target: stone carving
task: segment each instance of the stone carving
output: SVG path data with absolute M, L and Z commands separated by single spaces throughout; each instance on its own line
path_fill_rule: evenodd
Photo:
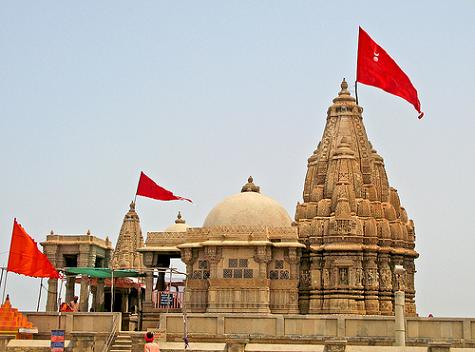
M 376 310 L 370 310 L 370 314 L 393 314 L 391 299 L 393 284 L 391 268 L 397 257 L 404 262 L 405 267 L 412 267 L 418 254 L 414 249 L 414 240 L 413 225 L 401 203 L 397 191 L 389 185 L 383 159 L 372 146 L 368 139 L 361 115 L 363 110 L 349 93 L 347 81 L 343 80 L 340 91 L 327 111 L 327 120 L 322 139 L 308 161 L 303 193 L 303 203 L 299 203 L 295 217 L 301 243 L 305 244 L 307 253 L 320 255 L 325 258 L 326 265 L 322 273 L 324 286 L 322 295 L 311 296 L 309 305 L 319 307 L 312 313 L 337 313 L 366 314 L 365 308 L 360 304 L 362 284 L 367 291 L 372 305 Z M 337 269 L 342 264 L 333 264 L 337 258 L 349 258 L 348 271 Z M 404 278 L 406 289 L 414 287 L 414 275 L 408 272 Z M 346 299 L 334 292 L 335 285 L 346 290 Z M 357 264 L 360 257 L 372 258 L 361 267 Z M 411 294 L 406 296 L 413 306 L 413 288 Z M 315 203 L 317 203 L 316 216 L 314 214 Z M 340 306 L 341 301 L 346 302 L 344 307 Z
M 143 268 L 143 257 L 141 253 L 136 250 L 144 246 L 144 241 L 140 225 L 140 221 L 138 215 L 135 210 L 135 203 L 131 202 L 129 210 L 124 217 L 123 223 L 119 235 L 115 250 L 114 250 L 111 262 L 112 268 L 131 269 L 138 269 Z

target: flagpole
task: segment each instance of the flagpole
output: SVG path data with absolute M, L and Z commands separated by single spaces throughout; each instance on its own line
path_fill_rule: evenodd
M 3 282 L 3 278 L 5 269 L 5 267 L 2 267 L 1 269 L 0 284 L 0 289 L 1 287 Z
M 7 283 L 8 272 L 8 268 L 6 271 L 5 278 L 4 288 L 3 289 L 2 304 L 5 302 L 5 295 Z
M 113 269 L 112 267 L 111 274 L 111 312 L 113 312 L 114 296 L 114 280 Z
M 10 244 L 10 248 L 9 252 L 7 265 L 6 270 L 4 287 L 3 292 L 2 298 L 2 302 L 1 303 L 3 304 L 5 300 L 5 295 L 7 283 L 8 271 L 8 267 L 10 260 L 11 250 L 11 246 L 13 237 L 13 233 L 15 228 L 16 220 L 16 218 L 14 218 L 13 228 L 12 231 L 12 235 Z
M 139 177 L 139 180 L 137 184 L 137 187 L 134 199 L 134 205 L 136 202 L 136 200 L 139 187 L 142 174 L 142 171 Z
M 39 309 L 41 298 L 42 289 L 43 285 L 43 278 L 41 278 L 40 285 L 39 295 L 37 305 L 37 310 L 35 311 L 39 312 Z
M 357 81 L 355 81 L 355 91 L 356 105 L 360 105 L 358 104 L 358 100 L 357 85 Z

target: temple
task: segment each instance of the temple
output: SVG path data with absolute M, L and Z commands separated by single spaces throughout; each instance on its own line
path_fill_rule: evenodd
M 303 199 L 297 203 L 293 220 L 284 207 L 266 194 L 264 185 L 250 177 L 210 210 L 200 227 L 190 226 L 179 212 L 173 224 L 161 231 L 148 231 L 144 241 L 138 215 L 133 201 L 124 217 L 115 249 L 108 239 L 104 241 L 90 234 L 75 236 L 49 234 L 42 244 L 46 253 L 55 266 L 65 269 L 67 276 L 66 298 L 70 299 L 74 293 L 74 282 L 81 283 L 81 312 L 122 312 L 121 330 L 159 329 L 169 341 L 180 341 L 188 327 L 192 336 L 203 341 L 224 341 L 228 339 L 252 339 L 256 341 L 289 344 L 295 343 L 295 339 L 307 344 L 343 337 L 355 343 L 386 345 L 394 340 L 395 316 L 403 314 L 411 343 L 418 345 L 427 341 L 451 339 L 461 346 L 474 339 L 467 328 L 473 321 L 443 321 L 451 330 L 449 336 L 436 319 L 419 318 L 416 312 L 414 280 L 415 271 L 415 228 L 401 203 L 396 189 L 390 186 L 383 159 L 369 141 L 363 122 L 362 109 L 350 94 L 347 82 L 343 80 L 340 91 L 328 109 L 325 128 L 319 144 L 308 159 L 306 176 L 303 185 Z M 58 294 L 56 280 L 50 280 L 47 311 L 56 311 Z M 182 270 L 171 269 L 177 259 L 183 262 Z M 105 276 L 88 276 L 96 270 Z M 88 305 L 89 293 L 93 293 L 92 306 Z M 404 320 L 398 320 L 399 327 L 404 331 Z M 460 324 L 464 324 L 463 333 L 458 333 Z M 234 342 L 242 347 L 248 342 Z M 171 277 L 175 274 L 182 275 L 179 279 Z
M 396 284 L 395 265 L 402 265 L 405 269 L 406 312 L 410 315 L 416 315 L 414 283 L 414 260 L 419 255 L 414 251 L 415 241 L 414 225 L 401 205 L 397 190 L 390 187 L 383 160 L 369 141 L 362 120 L 362 109 L 349 94 L 347 81 L 343 81 L 339 93 L 328 110 L 326 127 L 317 148 L 309 158 L 303 193 L 303 203 L 297 204 L 295 218 L 299 231 L 299 239 L 306 247 L 301 256 L 301 280 L 299 301 L 301 313 L 334 313 L 392 315 L 394 311 L 393 303 Z

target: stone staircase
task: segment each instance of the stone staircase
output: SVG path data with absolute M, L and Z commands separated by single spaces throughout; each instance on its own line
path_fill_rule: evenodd
M 132 352 L 132 339 L 130 335 L 125 332 L 120 331 L 117 335 L 114 340 L 109 350 L 109 352 Z

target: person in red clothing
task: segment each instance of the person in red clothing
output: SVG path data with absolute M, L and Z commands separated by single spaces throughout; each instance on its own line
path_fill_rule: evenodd
M 160 352 L 159 345 L 155 343 L 154 342 L 154 334 L 151 332 L 147 332 L 145 336 L 145 339 L 146 343 L 144 347 L 144 352 Z

